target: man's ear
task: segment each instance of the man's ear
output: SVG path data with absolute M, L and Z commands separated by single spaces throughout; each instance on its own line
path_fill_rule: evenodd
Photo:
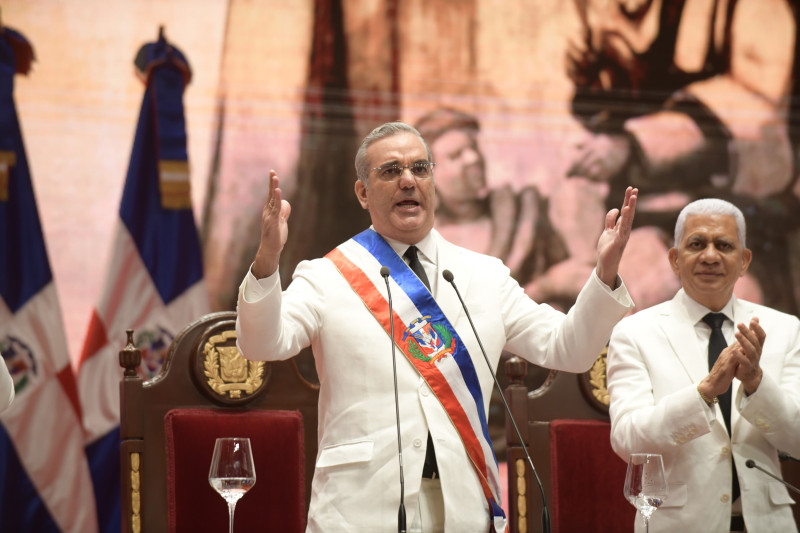
M 750 249 L 746 248 L 742 252 L 742 266 L 740 274 L 740 277 L 744 275 L 747 272 L 752 259 L 752 253 Z
M 672 270 L 675 275 L 679 275 L 679 269 L 677 261 L 678 259 L 678 252 L 677 248 L 673 247 L 668 250 L 668 259 Z
M 356 196 L 363 209 L 368 209 L 367 189 L 362 180 L 356 179 L 354 189 Z

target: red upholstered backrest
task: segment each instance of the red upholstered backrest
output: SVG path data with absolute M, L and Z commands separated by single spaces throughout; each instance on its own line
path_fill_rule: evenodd
M 623 490 L 627 465 L 613 451 L 610 444 L 610 423 L 605 421 L 560 419 L 550 422 L 550 447 L 552 488 L 551 517 L 553 533 L 566 533 L 591 531 L 597 533 L 618 533 L 633 530 L 635 509 L 624 497 Z
M 175 409 L 168 412 L 165 418 L 168 474 L 168 515 L 170 533 L 209 531 L 227 531 L 228 517 L 227 503 L 208 484 L 208 473 L 216 437 L 246 437 L 250 439 L 256 471 L 257 483 L 237 504 L 235 514 L 235 531 L 265 531 L 302 532 L 305 527 L 305 479 L 302 417 L 298 411 L 256 410 L 236 413 L 210 409 Z

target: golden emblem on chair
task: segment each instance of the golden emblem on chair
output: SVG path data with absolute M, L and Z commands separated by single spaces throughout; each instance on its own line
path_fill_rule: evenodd
M 262 385 L 265 363 L 249 361 L 242 356 L 235 344 L 236 336 L 235 331 L 229 330 L 208 338 L 203 347 L 204 360 L 203 361 L 204 373 L 207 379 L 208 386 L 218 395 L 232 399 L 240 399 L 243 395 L 251 395 Z
M 609 393 L 607 389 L 606 362 L 608 347 L 606 346 L 599 356 L 598 356 L 589 372 L 589 382 L 592 386 L 592 393 L 598 402 L 607 407 L 610 403 Z

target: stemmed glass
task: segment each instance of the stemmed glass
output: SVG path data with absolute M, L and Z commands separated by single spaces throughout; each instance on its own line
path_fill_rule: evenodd
M 234 515 L 236 503 L 248 491 L 252 488 L 256 481 L 256 476 L 249 438 L 217 438 L 216 441 L 208 477 L 210 485 L 227 501 L 229 513 L 229 533 L 233 533 Z
M 624 489 L 624 494 L 627 500 L 637 509 L 644 519 L 646 530 L 649 533 L 649 518 L 668 496 L 668 489 L 661 454 L 635 453 L 630 455 L 628 463 Z

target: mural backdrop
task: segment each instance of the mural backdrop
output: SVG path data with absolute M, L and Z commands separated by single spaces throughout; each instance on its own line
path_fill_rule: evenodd
M 214 307 L 233 308 L 238 284 L 255 254 L 268 168 L 277 169 L 292 206 L 289 241 L 280 268 L 285 284 L 298 261 L 322 255 L 369 223 L 353 195 L 353 156 L 360 140 L 378 123 L 398 119 L 414 124 L 429 142 L 436 162 L 437 228 L 452 242 L 501 257 L 534 300 L 569 309 L 594 265 L 596 242 L 607 210 L 618 205 L 628 184 L 641 188 L 636 224 L 621 270 L 639 309 L 670 299 L 680 285 L 666 262 L 677 212 L 691 199 L 709 196 L 726 198 L 744 209 L 754 259 L 750 273 L 737 284 L 737 295 L 796 314 L 800 300 L 800 185 L 797 178 L 796 2 L 777 0 L 581 0 L 570 1 L 320 0 L 281 11 L 282 30 L 254 40 L 247 27 L 279 15 L 273 8 L 246 1 L 231 1 L 220 85 L 239 88 L 224 94 L 219 123 L 220 138 L 204 217 L 206 273 Z M 495 440 L 503 440 L 502 414 L 495 403 Z M 300 359 L 311 373 L 314 364 L 307 353 Z M 540 381 L 543 373 L 532 368 L 530 382 Z
M 640 309 L 670 298 L 679 287 L 666 259 L 677 210 L 694 198 L 719 195 L 744 209 L 754 259 L 750 274 L 737 285 L 738 295 L 796 314 L 800 305 L 800 184 L 798 177 L 797 0 L 296 0 L 143 0 L 139 2 L 12 0 L 3 5 L 2 23 L 23 31 L 35 45 L 37 62 L 15 92 L 73 360 L 77 357 L 110 253 L 111 233 L 130 152 L 141 89 L 131 73 L 134 53 L 164 25 L 167 37 L 192 58 L 194 77 L 185 101 L 193 202 L 203 245 L 205 275 L 212 309 L 233 309 L 237 287 L 254 255 L 268 172 L 275 168 L 292 207 L 289 242 L 280 268 L 285 283 L 300 260 L 322 255 L 369 223 L 355 198 L 353 159 L 359 140 L 379 123 L 398 119 L 416 125 L 429 141 L 436 163 L 437 229 L 459 244 L 503 258 L 530 296 L 566 310 L 594 264 L 595 245 L 606 210 L 617 205 L 627 184 L 640 187 L 640 207 L 621 271 Z
M 671 297 L 679 286 L 665 259 L 678 209 L 694 198 L 719 195 L 744 209 L 755 259 L 751 274 L 736 287 L 740 295 L 791 312 L 798 312 L 798 210 L 796 96 L 792 81 L 795 68 L 796 3 L 779 0 L 578 0 L 574 2 L 414 1 L 319 0 L 305 7 L 283 9 L 284 30 L 253 42 L 247 29 L 258 20 L 278 16 L 274 8 L 245 1 L 231 1 L 220 85 L 238 88 L 223 95 L 215 169 L 203 221 L 207 270 L 214 306 L 231 308 L 236 288 L 254 253 L 267 171 L 277 169 L 293 207 L 290 238 L 281 268 L 286 282 L 298 260 L 323 254 L 368 223 L 353 194 L 353 155 L 360 139 L 376 124 L 397 118 L 416 125 L 431 144 L 436 163 L 437 227 L 453 242 L 503 258 L 532 297 L 568 309 L 594 264 L 594 248 L 606 210 L 616 206 L 626 185 L 639 186 L 642 199 L 622 273 L 641 309 Z M 288 62 L 295 68 L 291 82 L 282 75 Z

